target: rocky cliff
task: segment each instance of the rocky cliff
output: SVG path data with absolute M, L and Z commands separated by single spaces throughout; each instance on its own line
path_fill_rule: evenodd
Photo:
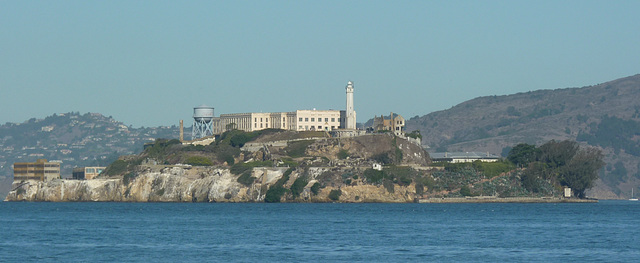
M 150 171 L 143 172 L 133 179 L 56 180 L 48 182 L 32 181 L 14 182 L 12 188 L 4 201 L 35 201 L 58 202 L 87 201 L 112 202 L 263 202 L 268 189 L 284 176 L 287 168 L 254 168 L 251 174 L 255 179 L 251 185 L 244 185 L 238 182 L 238 176 L 232 174 L 228 169 L 207 168 L 194 168 L 168 167 L 158 172 Z M 366 184 L 356 180 L 351 184 L 328 185 L 322 188 L 315 194 L 311 191 L 311 187 L 330 170 L 334 173 L 348 172 L 333 168 L 309 168 L 291 173 L 284 186 L 289 188 L 300 175 L 308 176 L 309 180 L 299 197 L 283 196 L 280 201 L 287 202 L 333 202 L 328 196 L 332 190 L 340 189 L 341 193 L 339 202 L 413 202 L 417 196 L 415 185 L 393 186 L 390 192 L 388 186 Z M 350 172 L 358 168 L 348 168 Z

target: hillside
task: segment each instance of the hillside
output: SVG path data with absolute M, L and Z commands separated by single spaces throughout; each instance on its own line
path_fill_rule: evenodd
M 71 171 L 74 167 L 89 166 L 107 166 L 121 155 L 137 153 L 141 151 L 145 142 L 153 141 L 157 138 L 178 138 L 178 127 L 133 128 L 111 118 L 98 113 L 89 113 L 83 114 L 71 112 L 73 113 L 55 114 L 42 119 L 33 118 L 22 123 L 7 123 L 0 126 L 0 179 L 5 176 L 10 185 L 0 185 L 0 197 L 6 194 L 4 190 L 9 188 L 13 177 L 12 166 L 13 162 L 31 162 L 42 158 L 54 161 L 62 161 L 61 171 L 62 177 L 71 177 Z M 0 180 L 0 184 L 4 181 Z
M 409 119 L 407 123 L 407 130 L 421 130 L 423 146 L 430 148 L 429 151 L 474 151 L 489 152 L 504 156 L 511 147 L 519 143 L 541 144 L 550 140 L 576 140 L 584 144 L 601 147 L 605 155 L 606 167 L 601 174 L 602 181 L 592 190 L 591 195 L 600 198 L 609 198 L 628 197 L 631 188 L 640 186 L 640 74 L 592 86 L 551 90 L 541 90 L 510 95 L 481 97 L 464 102 L 449 109 Z

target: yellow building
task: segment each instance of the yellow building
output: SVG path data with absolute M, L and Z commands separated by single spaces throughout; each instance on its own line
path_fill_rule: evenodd
M 389 119 L 386 119 L 384 115 L 374 117 L 374 123 L 373 127 L 374 131 L 392 131 L 396 135 L 400 136 L 404 136 L 405 132 L 405 120 L 401 115 L 391 113 Z
M 60 162 L 49 162 L 45 159 L 38 159 L 36 162 L 14 163 L 13 167 L 14 173 L 14 181 L 31 180 L 49 181 L 55 179 L 60 179 Z
M 83 180 L 89 180 L 93 179 L 99 175 L 106 167 L 78 167 L 73 169 L 73 171 L 72 175 L 73 179 Z

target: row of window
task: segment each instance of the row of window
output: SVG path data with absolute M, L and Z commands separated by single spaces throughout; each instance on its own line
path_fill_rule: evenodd
M 310 118 L 312 123 L 316 121 L 316 118 Z M 324 118 L 324 122 L 329 122 L 329 118 Z M 306 122 L 309 122 L 309 118 L 307 117 L 308 118 L 304 118 L 305 123 Z M 299 119 L 299 122 L 303 122 L 303 118 L 301 116 Z M 317 118 L 318 123 L 319 122 L 322 122 L 322 118 Z M 336 118 L 331 118 L 331 122 L 335 122 Z
M 304 130 L 322 130 L 323 128 L 323 126 L 317 126 L 317 129 L 316 126 L 311 126 L 305 125 L 304 128 Z M 303 126 L 301 124 L 299 127 L 299 130 L 302 130 L 303 128 Z M 329 126 L 325 126 L 324 128 L 325 130 L 329 130 Z M 331 130 L 337 129 L 335 127 L 335 126 L 331 126 Z

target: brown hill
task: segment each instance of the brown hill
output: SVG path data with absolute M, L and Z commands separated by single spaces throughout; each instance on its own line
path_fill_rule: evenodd
M 423 137 L 423 146 L 429 147 L 431 151 L 479 151 L 505 155 L 511 147 L 519 143 L 540 144 L 553 139 L 558 140 L 570 139 L 594 146 L 601 147 L 606 156 L 607 166 L 601 174 L 601 181 L 591 194 L 599 198 L 628 197 L 631 188 L 640 185 L 640 74 L 624 78 L 592 86 L 551 90 L 541 90 L 510 95 L 481 97 L 464 102 L 450 109 L 412 118 L 407 121 L 407 130 L 420 130 Z

